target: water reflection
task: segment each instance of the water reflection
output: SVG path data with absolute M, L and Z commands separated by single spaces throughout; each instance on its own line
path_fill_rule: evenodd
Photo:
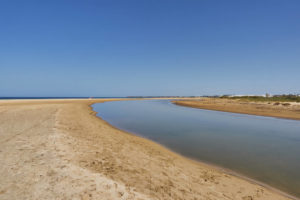
M 177 106 L 165 100 L 144 100 L 142 101 L 119 101 L 102 103 L 93 105 L 94 110 L 98 112 L 98 115 L 111 124 L 119 128 L 150 139 L 162 144 L 179 153 L 196 159 L 208 162 L 230 169 L 268 184 L 294 195 L 300 197 L 300 121 L 247 115 L 204 110 Z

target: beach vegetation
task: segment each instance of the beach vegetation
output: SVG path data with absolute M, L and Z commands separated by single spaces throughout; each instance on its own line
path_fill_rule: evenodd
M 283 95 L 265 96 L 232 96 L 224 95 L 219 98 L 233 99 L 236 99 L 248 101 L 254 101 L 271 102 L 300 102 L 300 96 L 296 95 L 288 94 L 290 95 Z M 285 106 L 288 106 L 286 103 Z

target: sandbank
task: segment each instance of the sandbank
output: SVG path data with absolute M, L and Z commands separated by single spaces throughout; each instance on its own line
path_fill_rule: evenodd
M 282 200 L 291 198 L 279 192 L 225 172 L 212 166 L 196 162 L 177 154 L 158 144 L 151 141 L 117 129 L 113 127 L 103 120 L 95 116 L 95 112 L 91 108 L 91 104 L 124 99 L 99 99 L 95 100 L 81 99 L 72 99 L 60 100 L 0 100 L 0 107 L 0 199 L 104 199 L 108 200 L 123 199 L 205 199 L 217 200 L 221 199 L 264 200 L 274 199 Z

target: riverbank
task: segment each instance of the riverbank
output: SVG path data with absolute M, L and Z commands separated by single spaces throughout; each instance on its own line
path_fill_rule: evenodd
M 214 167 L 190 160 L 172 152 L 165 148 L 153 142 L 117 129 L 95 116 L 90 104 L 119 99 L 106 99 L 104 100 L 13 100 L 0 102 L 0 176 L 0 199 L 244 199 L 289 199 L 279 193 L 224 172 Z
M 195 100 L 176 100 L 171 102 L 177 105 L 198 108 L 203 109 L 220 111 L 237 113 L 254 115 L 274 117 L 289 119 L 300 120 L 300 103 L 286 102 L 257 102 L 250 101 L 238 100 L 215 98 L 203 98 Z

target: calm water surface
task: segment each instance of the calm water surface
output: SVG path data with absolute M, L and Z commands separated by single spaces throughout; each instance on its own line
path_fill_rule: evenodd
M 179 153 L 195 159 L 211 163 L 227 168 L 275 187 L 281 190 L 294 195 L 300 198 L 300 121 L 273 118 L 205 110 L 183 107 L 175 105 L 165 100 L 140 100 L 138 101 L 118 101 L 102 103 L 93 105 L 93 107 L 100 117 L 119 128 L 150 139 L 162 144 Z

